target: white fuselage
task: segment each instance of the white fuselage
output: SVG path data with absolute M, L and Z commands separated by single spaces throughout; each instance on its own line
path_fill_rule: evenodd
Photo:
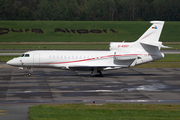
M 15 66 L 24 67 L 45 67 L 58 68 L 67 69 L 71 68 L 69 67 L 74 68 L 72 67 L 80 69 L 82 67 L 101 67 L 104 69 L 112 67 L 112 68 L 117 67 L 128 67 L 144 63 L 149 62 L 153 60 L 156 60 L 152 56 L 145 52 L 141 53 L 122 53 L 118 51 L 54 51 L 50 50 L 48 51 L 32 51 L 24 53 L 23 56 L 16 58 L 13 59 L 7 62 L 7 64 Z M 139 57 L 134 65 L 129 65 L 131 64 L 127 63 L 127 57 L 130 56 Z M 157 55 L 156 54 L 156 59 L 159 59 L 163 57 L 162 56 L 161 54 Z M 115 56 L 116 58 L 118 57 L 123 58 L 119 60 L 117 59 L 116 61 Z

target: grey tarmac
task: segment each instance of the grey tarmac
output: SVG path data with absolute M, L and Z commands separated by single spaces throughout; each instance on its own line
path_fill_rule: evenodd
M 37 104 L 56 104 L 75 103 L 79 103 L 92 104 L 94 100 L 96 104 L 113 103 L 132 103 L 155 104 L 180 104 L 180 68 L 130 68 L 108 71 L 103 71 L 103 77 L 99 77 L 91 76 L 89 71 L 68 71 L 56 69 L 40 69 L 34 68 L 33 77 L 24 77 L 28 73 L 28 69 L 20 70 L 15 67 L 4 66 L 0 68 L 0 118 L 4 118 L 4 120 L 12 120 L 13 116 L 17 116 L 16 120 L 22 116 L 27 120 L 28 112 L 28 107 Z M 11 117 L 7 119 L 7 116 Z
M 108 71 L 103 71 L 103 77 L 99 77 L 91 76 L 89 71 L 68 71 L 56 69 L 40 69 L 34 68 L 33 77 L 24 77 L 28 73 L 28 69 L 20 70 L 15 67 L 1 67 L 0 72 L 0 104 L 7 103 L 40 103 L 65 102 L 69 103 L 74 102 L 86 102 L 97 101 L 105 103 L 110 102 L 114 100 L 114 102 L 142 102 L 159 103 L 163 102 L 180 103 L 180 68 L 130 68 Z

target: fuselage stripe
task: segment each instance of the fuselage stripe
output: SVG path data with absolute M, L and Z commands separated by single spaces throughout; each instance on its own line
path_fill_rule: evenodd
M 114 55 L 109 55 L 105 56 L 101 56 L 100 58 L 99 57 L 86 59 L 73 61 L 62 62 L 48 63 L 39 63 L 42 64 L 61 64 L 72 63 L 79 62 L 88 61 L 102 58 L 107 58 L 114 57 Z M 115 55 L 118 56 L 131 56 L 144 55 L 148 55 L 146 54 L 123 54 L 121 55 Z

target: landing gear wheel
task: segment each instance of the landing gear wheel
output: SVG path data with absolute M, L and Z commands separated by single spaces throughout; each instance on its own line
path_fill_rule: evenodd
M 25 74 L 25 77 L 32 77 L 33 76 L 32 73 L 33 71 L 30 66 L 29 68 L 28 66 L 29 72 L 26 76 Z
M 30 73 L 24 76 L 28 77 L 30 77 L 34 76 Z

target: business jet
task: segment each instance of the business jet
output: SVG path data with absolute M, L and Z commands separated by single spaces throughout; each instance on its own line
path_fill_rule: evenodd
M 8 61 L 7 64 L 13 66 L 19 67 L 21 69 L 28 68 L 30 73 L 26 75 L 28 76 L 32 76 L 32 68 L 52 68 L 68 70 L 74 70 L 91 71 L 91 75 L 102 75 L 101 71 L 108 70 L 118 69 L 122 68 L 126 68 L 146 63 L 163 58 L 164 58 L 164 54 L 160 52 L 161 47 L 162 48 L 168 48 L 167 46 L 163 46 L 161 41 L 160 43 L 159 41 L 160 35 L 163 28 L 164 22 L 165 21 L 151 21 L 152 25 L 150 27 L 137 41 L 133 42 L 110 42 L 110 46 L 109 51 L 85 51 L 79 50 L 81 51 L 71 50 L 46 50 L 30 51 L 23 54 L 21 56 Z

